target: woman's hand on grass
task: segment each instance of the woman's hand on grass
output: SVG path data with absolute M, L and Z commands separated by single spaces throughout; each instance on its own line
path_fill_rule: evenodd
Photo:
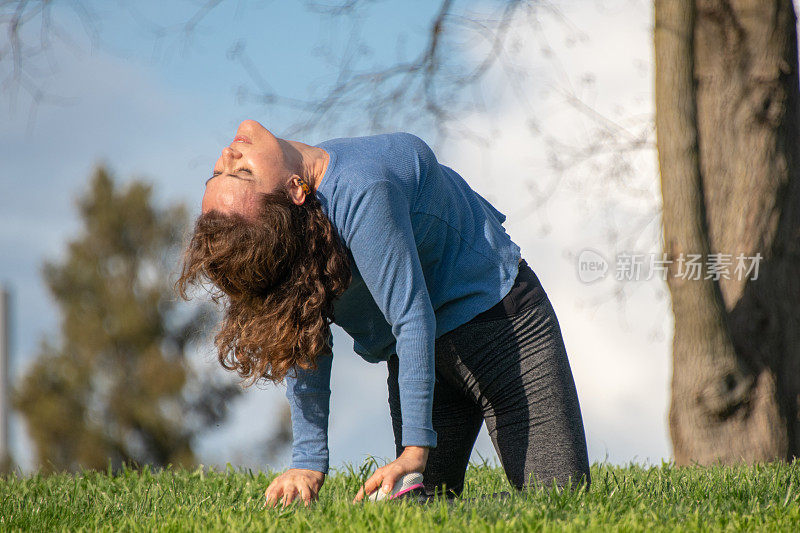
M 280 501 L 284 507 L 288 505 L 298 496 L 303 500 L 306 506 L 312 501 L 317 499 L 318 493 L 324 482 L 325 474 L 319 471 L 304 469 L 289 469 L 272 481 L 265 492 L 266 501 L 265 506 L 274 507 Z
M 377 490 L 382 486 L 385 492 L 390 492 L 398 480 L 404 475 L 415 472 L 423 472 L 426 466 L 429 450 L 427 447 L 407 446 L 399 457 L 394 461 L 384 466 L 377 469 L 361 488 L 355 498 L 353 503 L 363 500 L 364 496 L 370 494 Z

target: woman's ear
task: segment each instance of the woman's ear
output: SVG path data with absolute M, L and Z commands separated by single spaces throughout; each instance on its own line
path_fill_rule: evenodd
M 293 202 L 297 205 L 301 205 L 304 203 L 306 195 L 311 193 L 310 188 L 306 181 L 300 175 L 293 175 L 288 186 L 288 192 Z

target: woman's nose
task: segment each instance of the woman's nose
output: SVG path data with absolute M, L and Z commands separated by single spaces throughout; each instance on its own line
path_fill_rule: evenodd
M 225 147 L 222 152 L 222 157 L 224 162 L 230 163 L 242 157 L 242 153 L 230 147 Z

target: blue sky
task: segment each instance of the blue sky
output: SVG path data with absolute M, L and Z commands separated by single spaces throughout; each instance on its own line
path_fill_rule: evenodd
M 237 98 L 243 87 L 254 88 L 242 67 L 227 57 L 232 45 L 241 40 L 267 82 L 277 93 L 300 96 L 322 94 L 338 71 L 335 59 L 348 47 L 349 25 L 309 11 L 303 2 L 223 2 L 205 17 L 188 40 L 176 31 L 158 39 L 146 20 L 171 29 L 191 15 L 201 2 L 137 2 L 137 12 L 126 11 L 124 2 L 93 3 L 98 38 L 88 39 L 77 18 L 62 7 L 64 25 L 75 42 L 73 47 L 57 46 L 51 51 L 57 71 L 40 75 L 47 90 L 70 100 L 65 105 L 40 104 L 32 118 L 24 92 L 13 102 L 8 91 L 0 93 L 0 183 L 5 194 L 0 197 L 0 279 L 14 290 L 13 370 L 18 377 L 43 337 L 57 333 L 57 316 L 39 276 L 42 260 L 58 258 L 79 227 L 73 200 L 84 190 L 94 165 L 105 161 L 121 181 L 136 177 L 152 181 L 159 202 L 183 201 L 197 214 L 206 176 L 241 119 L 255 118 L 279 135 L 298 119 L 295 114 Z M 560 317 L 583 408 L 591 460 L 658 460 L 669 456 L 665 423 L 670 318 L 656 284 L 632 292 L 626 306 L 585 304 L 603 291 L 614 289 L 610 279 L 603 288 L 588 288 L 577 281 L 568 256 L 585 246 L 604 249 L 598 221 L 609 209 L 626 220 L 647 213 L 652 206 L 611 191 L 597 201 L 594 193 L 602 189 L 590 167 L 579 167 L 567 178 L 553 172 L 547 163 L 553 141 L 581 144 L 595 126 L 568 104 L 559 89 L 574 87 L 597 109 L 619 117 L 647 116 L 650 111 L 649 3 L 618 0 L 601 7 L 591 2 L 563 2 L 567 25 L 554 16 L 542 16 L 540 28 L 520 20 L 517 62 L 530 74 L 523 88 L 542 133 L 532 134 L 500 71 L 485 81 L 497 96 L 484 111 L 469 118 L 469 126 L 497 141 L 481 150 L 457 138 L 435 144 L 440 160 L 459 171 L 471 185 L 510 217 L 506 226 L 543 283 Z M 385 366 L 366 364 L 353 354 L 346 334 L 336 328 L 331 427 L 331 463 L 360 462 L 366 454 L 389 457 L 393 449 L 386 397 Z M 199 443 L 201 461 L 254 465 L 248 455 L 254 436 L 267 436 L 284 390 L 270 386 L 248 390 L 233 408 L 232 420 Z M 368 4 L 360 36 L 371 48 L 364 65 L 395 59 L 405 45 L 406 54 L 417 53 L 436 2 L 387 0 Z M 546 204 L 532 208 L 526 191 L 557 181 L 561 192 Z M 310 143 L 346 134 L 348 123 L 321 124 L 312 136 L 298 139 Z M 656 183 L 651 153 L 634 161 L 636 175 L 651 188 Z M 419 124 L 397 120 L 390 129 L 412 131 L 433 144 L 433 132 L 419 129 Z M 15 452 L 23 461 L 30 456 L 20 423 L 15 423 Z M 459 2 L 459 12 L 490 9 L 495 3 Z M 479 439 L 476 455 L 494 456 L 485 430 Z M 197 355 L 198 364 L 217 370 L 210 348 Z M 555 64 L 543 50 L 544 36 L 560 60 Z M 588 71 L 595 81 L 581 84 Z

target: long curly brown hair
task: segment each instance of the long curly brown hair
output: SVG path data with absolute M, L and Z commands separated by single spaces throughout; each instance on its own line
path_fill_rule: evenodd
M 236 371 L 247 386 L 261 379 L 279 383 L 295 365 L 305 369 L 315 369 L 317 356 L 326 349 L 331 323 L 334 319 L 333 302 L 350 285 L 351 275 L 347 251 L 335 228 L 324 213 L 314 193 L 307 195 L 302 205 L 296 205 L 283 187 L 274 192 L 262 195 L 257 216 L 252 220 L 239 215 L 210 211 L 199 216 L 184 254 L 181 275 L 174 287 L 182 298 L 189 299 L 189 287 L 210 282 L 213 301 L 224 304 L 224 319 L 215 339 L 219 362 L 226 370 Z

